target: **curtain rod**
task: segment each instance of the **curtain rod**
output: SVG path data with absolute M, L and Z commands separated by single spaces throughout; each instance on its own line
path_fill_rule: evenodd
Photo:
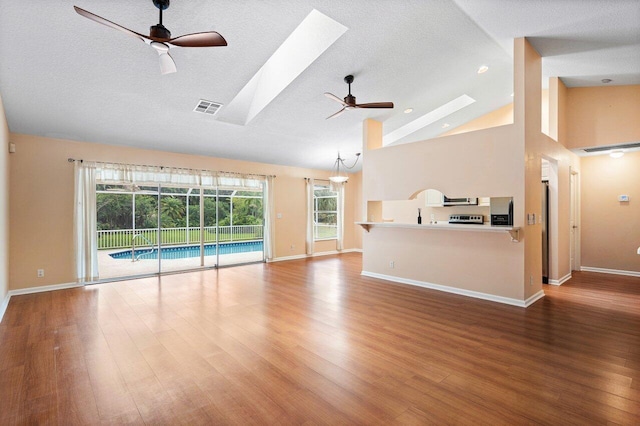
M 153 167 L 161 169 L 168 168 L 180 170 L 194 171 L 199 172 L 209 172 L 222 173 L 236 175 L 250 175 L 262 177 L 271 177 L 276 178 L 276 175 L 267 175 L 252 173 L 231 172 L 227 171 L 218 171 L 202 169 L 196 169 L 180 167 L 173 167 L 150 165 L 144 165 L 123 163 L 111 162 L 93 161 L 94 163 L 101 164 L 111 164 L 125 166 L 148 167 Z M 82 159 L 68 158 L 68 162 L 72 163 L 77 161 L 83 164 L 84 160 Z

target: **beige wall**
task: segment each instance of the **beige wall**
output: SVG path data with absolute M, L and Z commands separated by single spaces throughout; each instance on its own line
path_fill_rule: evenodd
M 581 220 L 582 238 L 581 242 L 582 266 L 615 270 L 640 272 L 640 256 L 636 253 L 640 245 L 640 152 L 631 152 L 616 160 L 607 155 L 588 157 L 583 157 L 581 167 L 582 200 L 581 205 Z M 629 195 L 630 202 L 618 202 L 618 195 Z
M 567 127 L 568 148 L 577 148 L 598 146 L 640 141 L 640 85 L 623 86 L 571 88 L 567 91 Z
M 353 201 L 352 206 L 352 220 L 348 222 L 349 218 L 345 213 L 345 240 L 347 235 L 347 230 L 351 230 L 353 233 L 353 248 L 358 249 L 362 249 L 362 235 L 363 231 L 360 226 L 352 226 L 352 223 L 363 220 L 363 216 L 362 181 L 362 172 L 360 171 L 351 175 L 347 185 L 347 193 L 350 193 Z
M 542 100 L 541 77 L 541 57 L 525 39 L 514 40 L 515 74 L 515 96 L 514 119 L 523 134 L 525 142 L 525 211 L 522 223 L 526 223 L 526 214 L 535 214 L 537 223 L 524 226 L 525 260 L 524 282 L 525 286 L 525 295 L 535 294 L 541 287 L 541 272 L 542 252 L 541 201 L 541 166 L 543 158 L 550 162 L 554 178 L 550 183 L 550 241 L 549 278 L 552 282 L 563 280 L 571 275 L 570 253 L 570 202 L 571 198 L 570 177 L 572 172 L 577 173 L 580 168 L 580 159 L 558 142 L 541 132 L 541 111 L 540 104 Z M 550 84 L 548 98 L 554 105 L 550 105 L 549 111 L 556 110 L 564 95 L 562 84 Z M 554 112 L 555 119 L 551 121 L 555 129 L 551 132 L 557 135 L 563 119 L 560 114 Z
M 2 307 L 9 289 L 9 233 L 10 229 L 9 224 L 9 156 L 8 152 L 9 144 L 9 133 L 1 96 L 0 98 L 0 236 L 0 318 L 2 315 Z
M 75 282 L 72 238 L 73 232 L 73 164 L 66 161 L 68 157 L 98 161 L 168 166 L 277 175 L 274 186 L 275 211 L 282 214 L 282 219 L 275 219 L 275 257 L 301 256 L 305 254 L 305 188 L 304 177 L 328 178 L 330 172 L 209 157 L 164 152 L 12 134 L 11 139 L 16 145 L 17 153 L 12 155 L 10 165 L 10 223 L 12 231 L 10 242 L 10 288 L 14 289 Z M 360 232 L 353 223 L 360 210 L 354 206 L 360 191 L 360 179 L 356 177 L 347 183 L 345 197 L 345 249 L 360 248 L 357 243 Z M 316 243 L 315 252 L 335 251 L 335 240 Z M 36 278 L 36 269 L 45 269 L 45 278 Z
M 453 129 L 441 135 L 442 136 L 446 136 L 480 130 L 504 125 L 513 124 L 513 104 L 510 103 L 489 113 Z
M 556 103 L 555 108 L 557 141 L 567 148 L 568 138 L 567 134 L 568 132 L 568 124 L 567 120 L 568 114 L 567 102 L 568 96 L 568 89 L 559 78 L 552 78 L 554 88 L 558 92 L 553 96 Z

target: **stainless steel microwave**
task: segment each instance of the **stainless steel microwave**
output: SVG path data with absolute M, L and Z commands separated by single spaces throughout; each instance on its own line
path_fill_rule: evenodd
M 478 203 L 478 199 L 476 198 L 450 198 L 446 196 L 443 196 L 443 205 L 446 206 L 469 205 L 477 205 Z

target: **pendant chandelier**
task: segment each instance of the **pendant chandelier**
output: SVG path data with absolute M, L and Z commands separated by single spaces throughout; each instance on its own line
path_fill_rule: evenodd
M 356 159 L 350 167 L 346 165 L 343 158 L 341 158 L 339 152 L 333 167 L 331 176 L 329 178 L 330 181 L 334 183 L 342 183 L 347 181 L 348 177 L 345 170 L 353 169 L 357 163 L 359 159 L 361 154 L 359 153 L 356 154 Z

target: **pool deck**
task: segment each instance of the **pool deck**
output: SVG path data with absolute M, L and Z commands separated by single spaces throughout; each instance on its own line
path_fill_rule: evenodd
M 109 279 L 121 277 L 129 277 L 137 275 L 153 274 L 158 272 L 158 260 L 154 259 L 138 260 L 134 262 L 130 258 L 126 259 L 115 259 L 110 256 L 110 253 L 126 251 L 125 249 L 119 249 L 115 250 L 99 250 L 98 255 L 99 273 L 100 279 Z M 193 258 L 173 259 L 162 259 L 161 264 L 162 268 L 162 272 L 172 272 L 192 269 L 201 267 L 200 257 L 191 257 Z M 224 266 L 243 263 L 263 261 L 263 251 L 255 251 L 242 253 L 220 255 L 220 266 Z M 216 256 L 205 256 L 205 267 L 211 267 L 215 266 Z

